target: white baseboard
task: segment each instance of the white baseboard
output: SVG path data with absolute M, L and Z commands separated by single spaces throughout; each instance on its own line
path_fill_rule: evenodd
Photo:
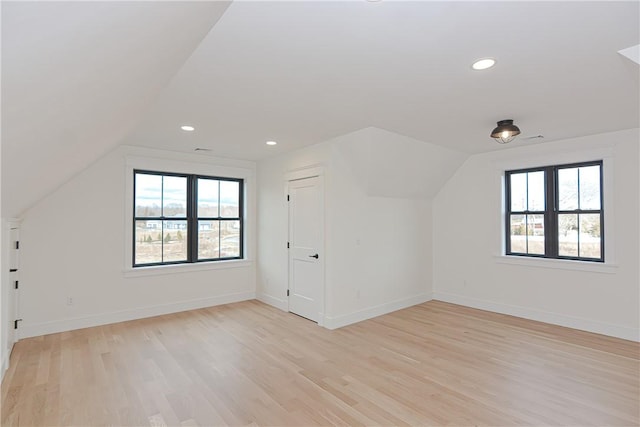
M 9 365 L 10 355 L 8 354 L 3 353 L 2 356 L 1 364 L 0 371 L 1 369 L 0 376 L 0 382 L 4 379 L 4 375 L 9 367 Z
M 31 324 L 23 322 L 20 329 L 20 337 L 24 338 L 49 334 L 103 325 L 185 311 L 242 301 L 255 299 L 255 292 L 240 292 L 235 293 L 206 298 L 197 299 L 168 304 L 138 308 L 134 309 L 99 314 L 91 316 Z
M 429 293 L 423 293 L 411 297 L 398 300 L 364 309 L 344 315 L 334 316 L 324 316 L 324 326 L 328 329 L 335 329 L 366 320 L 415 305 L 423 303 L 432 299 L 431 294 Z
M 640 341 L 640 329 L 636 329 L 582 318 L 549 312 L 531 308 L 500 303 L 457 294 L 435 291 L 432 299 L 441 301 L 518 317 L 567 327 L 624 339 L 634 341 Z
M 264 303 L 272 306 L 284 311 L 288 311 L 288 303 L 286 299 L 282 299 L 263 293 L 257 293 L 256 299 Z

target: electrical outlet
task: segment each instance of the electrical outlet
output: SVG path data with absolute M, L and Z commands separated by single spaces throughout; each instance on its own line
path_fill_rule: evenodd
M 69 296 L 67 298 L 67 305 L 72 306 L 74 303 L 73 297 Z

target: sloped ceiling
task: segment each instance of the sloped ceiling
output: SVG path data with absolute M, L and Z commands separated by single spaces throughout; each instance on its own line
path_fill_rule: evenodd
M 3 216 L 15 216 L 115 145 L 124 144 L 187 152 L 199 147 L 211 149 L 212 155 L 255 160 L 371 127 L 469 154 L 640 126 L 638 65 L 616 52 L 639 43 L 639 2 L 578 2 L 338 1 L 235 1 L 230 6 L 225 2 L 2 2 L 2 180 Z M 525 136 L 544 135 L 543 141 L 520 138 L 504 147 L 487 137 L 496 120 L 514 118 Z M 471 71 L 470 64 L 480 57 L 495 57 L 498 65 L 484 72 Z M 189 134 L 178 130 L 181 124 L 194 124 L 196 131 Z M 280 142 L 275 148 L 264 145 L 270 138 Z
M 228 2 L 2 2 L 2 186 L 3 216 L 15 216 L 122 141 L 137 123 L 140 117 L 180 68 L 226 9 Z
M 340 158 L 348 168 L 364 194 L 368 196 L 423 199 L 433 199 L 447 181 L 467 158 L 468 154 L 373 127 L 370 127 L 332 139 L 332 153 Z

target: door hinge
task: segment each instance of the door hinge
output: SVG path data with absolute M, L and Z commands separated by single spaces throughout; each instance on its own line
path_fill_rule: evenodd
M 291 248 L 290 247 L 290 242 L 287 242 L 287 249 Z
M 287 296 L 289 296 L 290 292 L 288 288 L 287 291 Z
M 17 251 L 19 248 L 19 241 L 16 241 L 15 248 Z
M 18 322 L 22 321 L 24 319 L 17 319 L 15 320 L 14 321 L 14 329 L 18 329 Z
M 287 195 L 287 201 L 290 201 L 290 195 Z
M 15 282 L 15 286 L 14 289 L 19 289 L 19 281 L 16 280 Z

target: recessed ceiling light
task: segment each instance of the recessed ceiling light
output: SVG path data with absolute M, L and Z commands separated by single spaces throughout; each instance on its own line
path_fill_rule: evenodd
M 278 144 L 277 143 L 276 141 L 266 141 L 266 145 L 274 146 Z
M 181 128 L 184 131 L 190 132 L 195 130 L 196 129 L 192 126 L 188 125 L 182 125 Z
M 494 66 L 496 62 L 495 59 L 489 58 L 484 58 L 476 61 L 472 64 L 472 68 L 475 70 L 484 70 L 490 68 Z

